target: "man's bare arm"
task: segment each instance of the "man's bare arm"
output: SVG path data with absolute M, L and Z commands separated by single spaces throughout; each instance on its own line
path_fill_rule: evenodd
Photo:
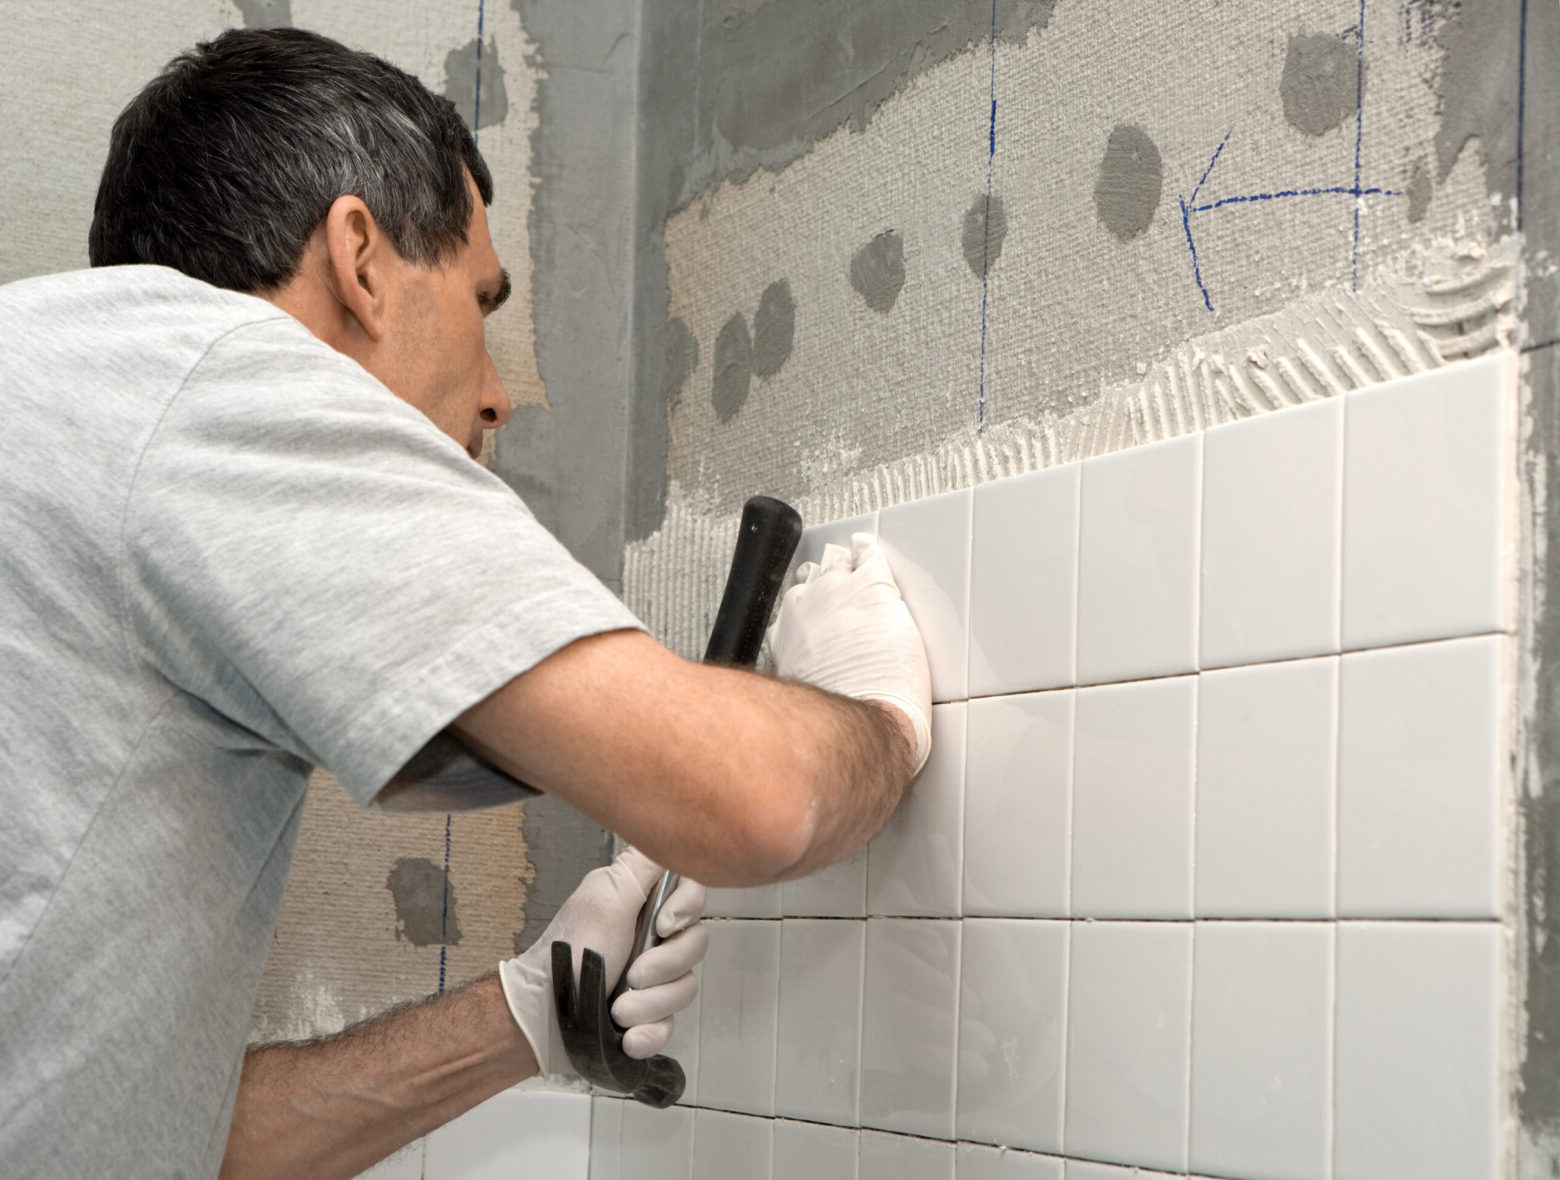
M 221 1175 L 226 1180 L 309 1176 L 318 1180 L 353 1177 L 403 1146 L 538 1071 L 535 1057 L 509 1010 L 496 975 L 488 975 L 446 995 L 392 1011 L 335 1036 L 314 1042 L 257 1047 L 246 1054 Z
M 458 719 L 455 729 L 480 753 L 516 777 L 571 804 L 675 871 L 711 885 L 757 885 L 800 876 L 849 854 L 876 832 L 902 796 L 913 766 L 914 732 L 898 711 L 741 670 L 710 667 L 682 659 L 639 632 L 615 632 L 576 641 L 518 677 Z

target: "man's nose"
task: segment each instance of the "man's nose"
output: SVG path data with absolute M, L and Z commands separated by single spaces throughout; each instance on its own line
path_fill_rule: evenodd
M 480 407 L 480 414 L 483 430 L 499 429 L 509 420 L 512 410 L 510 397 L 490 354 L 486 356 L 486 370 Z

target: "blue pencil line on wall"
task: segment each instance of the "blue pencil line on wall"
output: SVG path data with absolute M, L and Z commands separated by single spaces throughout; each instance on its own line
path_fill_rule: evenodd
M 997 3 L 992 1 L 989 121 L 988 134 L 988 171 L 986 181 L 985 214 L 982 273 L 981 334 L 979 368 L 978 431 L 983 431 L 985 419 L 985 367 L 987 332 L 987 312 L 989 289 L 990 210 L 994 164 L 997 103 L 995 92 L 995 48 L 997 29 Z
M 1401 191 L 1362 184 L 1364 35 L 1365 27 L 1366 0 L 1360 0 L 1359 19 L 1355 31 L 1358 44 L 1353 185 L 1347 186 L 1324 186 L 1288 189 L 1229 197 L 1198 205 L 1196 201 L 1234 132 L 1232 128 L 1217 147 L 1190 198 L 1179 197 L 1184 233 L 1194 269 L 1194 279 L 1210 314 L 1215 310 L 1211 296 L 1202 274 L 1191 217 L 1231 206 L 1296 198 L 1348 195 L 1355 201 L 1352 246 L 1352 289 L 1357 291 L 1361 226 L 1362 198 L 1369 196 L 1402 196 Z

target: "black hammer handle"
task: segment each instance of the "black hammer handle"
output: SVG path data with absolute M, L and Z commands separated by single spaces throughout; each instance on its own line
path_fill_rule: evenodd
M 744 507 L 730 572 L 704 657 L 705 662 L 737 666 L 750 666 L 756 662 L 773 606 L 802 533 L 802 521 L 795 509 L 779 500 L 764 496 L 753 496 Z

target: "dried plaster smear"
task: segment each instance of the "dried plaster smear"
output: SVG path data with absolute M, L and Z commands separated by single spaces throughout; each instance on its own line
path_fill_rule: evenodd
M 907 81 L 862 127 L 840 126 L 792 164 L 717 183 L 668 219 L 665 238 L 672 322 L 668 509 L 661 531 L 628 547 L 624 575 L 627 600 L 676 649 L 695 655 L 712 615 L 740 503 L 756 491 L 790 498 L 813 523 L 1109 451 L 1323 397 L 1510 344 L 1516 328 L 1517 239 L 1476 128 L 1448 151 L 1440 101 L 1456 31 L 1443 6 L 1367 3 L 1352 2 L 1151 6 L 1107 0 L 1097 5 L 1061 4 L 1023 40 L 983 39 Z M 787 292 L 788 347 L 755 366 L 752 331 L 777 284 Z

